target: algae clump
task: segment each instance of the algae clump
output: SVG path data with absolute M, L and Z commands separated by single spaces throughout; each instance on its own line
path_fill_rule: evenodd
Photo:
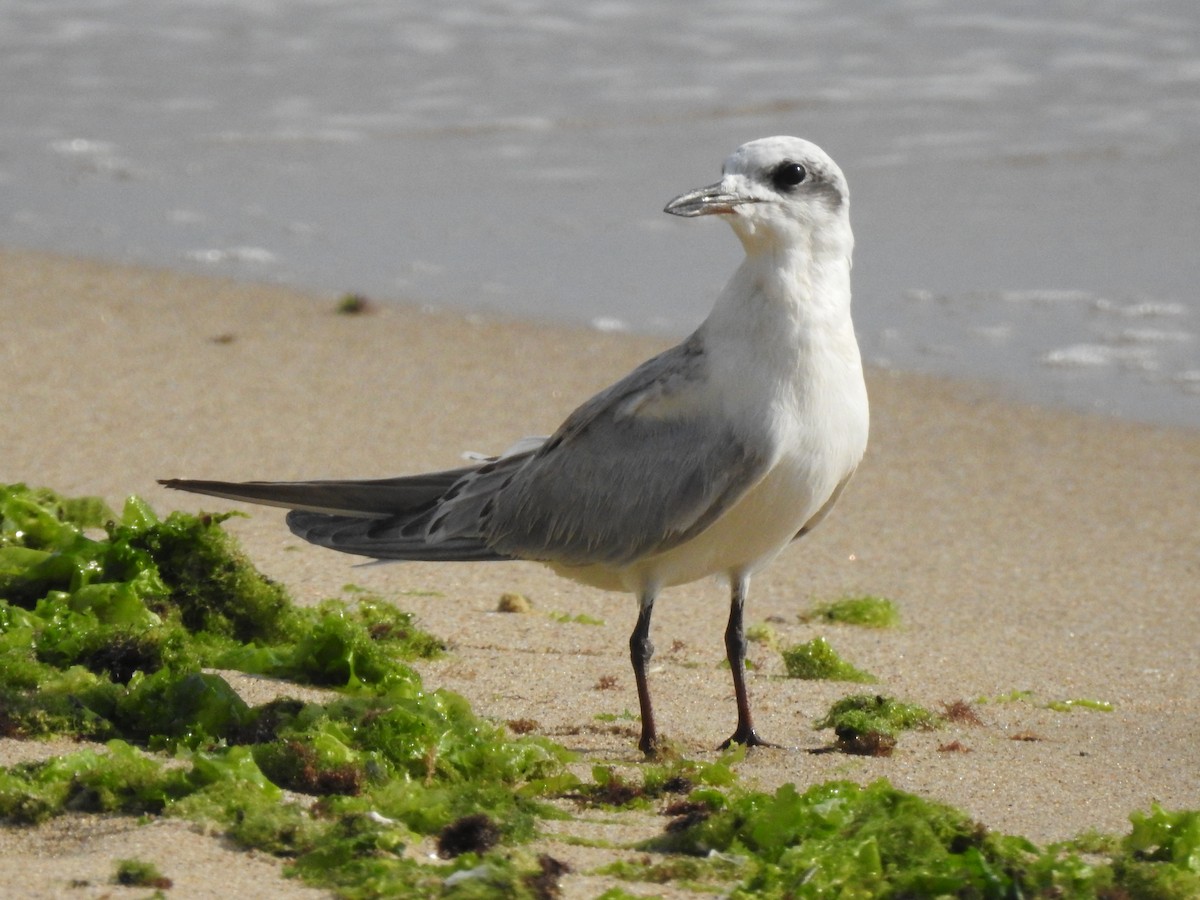
M 1111 712 L 1114 708 L 1111 702 L 1087 698 L 1071 698 L 1073 699 L 1054 700 L 1047 702 L 1044 707 L 1059 712 L 1068 712 L 1078 708 L 1092 711 Z
M 151 887 L 161 889 L 166 889 L 172 887 L 173 883 L 171 879 L 163 875 L 156 865 L 150 862 L 136 859 L 123 859 L 117 861 L 114 879 L 119 885 L 137 887 Z
M 816 620 L 834 623 L 840 623 L 880 629 L 896 627 L 900 621 L 899 610 L 893 602 L 885 598 L 868 595 L 858 597 L 846 597 L 839 600 L 817 605 L 799 616 L 799 620 L 804 623 Z
M 877 679 L 870 674 L 857 668 L 840 657 L 823 637 L 818 636 L 809 641 L 784 649 L 781 653 L 788 677 L 810 680 L 831 680 L 864 683 L 874 683 Z
M 555 869 L 534 859 L 512 862 L 511 847 L 436 870 L 400 856 L 406 844 L 471 813 L 488 813 L 509 843 L 531 838 L 543 795 L 579 782 L 562 769 L 568 753 L 537 737 L 507 739 L 502 728 L 477 718 L 463 698 L 449 692 L 424 690 L 419 675 L 402 660 L 440 654 L 442 643 L 414 627 L 411 616 L 370 595 L 351 604 L 330 600 L 313 609 L 296 607 L 283 587 L 259 575 L 220 526 L 225 517 L 174 513 L 162 521 L 142 501 L 131 497 L 118 519 L 99 501 L 69 501 L 52 492 L 0 485 L 0 647 L 7 660 L 0 672 L 0 733 L 11 736 L 63 733 L 109 740 L 103 752 L 88 750 L 0 771 L 0 819 L 29 825 L 68 811 L 174 815 L 219 822 L 237 843 L 294 858 L 295 871 L 314 883 L 339 887 L 344 896 L 425 896 L 459 867 L 484 866 L 490 885 L 544 878 Z M 285 697 L 251 708 L 213 668 L 233 669 L 337 688 L 344 695 L 327 703 L 307 703 Z M 285 801 L 280 787 L 319 797 L 317 806 Z M 136 746 L 173 751 L 176 763 L 147 754 Z
M 748 792 L 710 798 L 710 812 L 686 822 L 673 822 L 663 835 L 642 845 L 644 849 L 708 856 L 715 854 L 746 855 L 749 874 L 727 896 L 735 898 L 846 898 L 973 897 L 987 900 L 1070 897 L 1083 898 L 1133 897 L 1183 900 L 1200 892 L 1200 813 L 1154 810 L 1148 815 L 1134 813 L 1132 833 L 1120 841 L 1108 861 L 1094 858 L 1094 847 L 1065 842 L 1042 848 L 1023 838 L 989 831 L 958 810 L 899 790 L 882 778 L 866 786 L 844 781 L 827 782 L 800 793 L 792 783 L 772 793 Z
M 554 622 L 565 624 L 579 624 L 597 626 L 601 626 L 605 624 L 603 620 L 582 613 L 574 615 L 563 612 L 552 611 L 547 614 Z
M 68 500 L 48 490 L 0 485 L 0 650 L 7 661 L 0 673 L 0 735 L 21 736 L 66 732 L 102 740 L 126 734 L 143 741 L 182 740 L 192 746 L 205 740 L 229 740 L 243 715 L 232 692 L 218 675 L 200 675 L 201 668 L 231 669 L 306 683 L 370 691 L 421 690 L 418 676 L 403 660 L 439 654 L 441 643 L 414 626 L 411 616 L 369 596 L 350 604 L 329 600 L 314 609 L 295 607 L 284 588 L 258 573 L 220 526 L 225 516 L 193 516 L 177 512 L 161 521 L 143 501 L 130 497 L 118 519 L 99 500 Z M 87 533 L 103 525 L 104 538 Z
M 899 732 L 911 729 L 932 729 L 940 723 L 941 717 L 919 706 L 899 702 L 892 698 L 876 695 L 852 695 L 834 703 L 824 717 L 815 723 L 814 729 L 834 728 L 838 749 L 851 754 L 881 756 L 890 755 L 895 746 Z

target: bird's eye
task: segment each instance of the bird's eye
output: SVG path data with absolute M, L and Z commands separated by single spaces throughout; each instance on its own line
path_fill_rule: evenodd
M 776 168 L 772 174 L 772 182 L 776 189 L 783 191 L 790 190 L 805 181 L 808 175 L 806 169 L 800 164 L 786 160 Z

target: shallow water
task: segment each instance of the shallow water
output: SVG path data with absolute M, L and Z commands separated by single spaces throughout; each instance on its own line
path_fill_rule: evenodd
M 53 4 L 15 0 L 0 5 L 0 243 L 423 303 L 680 335 L 698 323 L 741 251 L 719 223 L 675 220 L 659 212 L 670 196 L 714 180 L 724 155 L 743 140 L 774 133 L 796 133 L 822 144 L 846 170 L 854 194 L 856 322 L 870 363 L 993 381 L 1023 399 L 1200 428 L 1200 190 L 1200 6 L 1191 0 L 1145 4 L 994 1 L 982 12 L 949 2 L 560 2 L 468 0 L 451 4 L 393 2 L 80 0 Z

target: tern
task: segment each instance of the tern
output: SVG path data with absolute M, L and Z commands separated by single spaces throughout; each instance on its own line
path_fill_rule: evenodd
M 713 575 L 729 579 L 732 600 L 724 636 L 737 707 L 737 727 L 725 744 L 767 745 L 754 728 L 745 677 L 744 607 L 751 577 L 828 515 L 862 459 L 869 434 L 868 398 L 850 308 L 853 241 L 846 179 L 837 164 L 815 143 L 781 135 L 744 143 L 725 160 L 720 181 L 671 199 L 664 212 L 683 217 L 724 216 L 743 245 L 745 256 L 704 321 L 686 340 L 651 359 L 577 408 L 550 437 L 523 440 L 505 453 L 450 470 L 388 479 L 237 483 L 182 479 L 162 480 L 165 486 L 223 498 L 290 508 L 286 523 L 297 536 L 323 547 L 382 560 L 470 561 L 519 559 L 541 562 L 560 575 L 593 587 L 635 594 L 640 607 L 629 644 L 641 715 L 640 751 L 651 757 L 661 747 L 647 682 L 652 611 L 660 590 Z

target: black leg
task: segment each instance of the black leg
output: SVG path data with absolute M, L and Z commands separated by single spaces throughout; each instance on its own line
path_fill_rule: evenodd
M 638 695 L 641 719 L 641 734 L 638 744 L 639 749 L 647 756 L 652 756 L 657 752 L 658 738 L 647 682 L 647 666 L 655 650 L 649 636 L 651 618 L 655 596 L 654 591 L 647 591 L 640 599 L 641 604 L 636 626 L 630 638 L 631 658 Z
M 754 730 L 746 686 L 744 664 L 746 652 L 746 643 L 743 621 L 743 608 L 749 580 L 747 576 L 737 575 L 732 578 L 731 603 L 729 620 L 725 634 L 725 643 L 733 680 L 737 707 L 738 721 L 734 734 L 721 745 L 722 749 L 736 743 L 747 746 L 777 746 L 761 739 Z

